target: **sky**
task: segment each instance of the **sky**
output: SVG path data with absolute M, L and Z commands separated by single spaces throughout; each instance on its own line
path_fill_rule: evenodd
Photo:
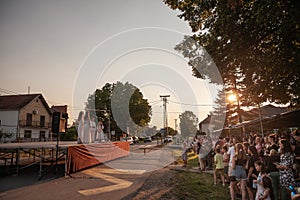
M 182 41 L 185 35 L 191 35 L 191 30 L 188 23 L 178 17 L 178 12 L 172 10 L 164 4 L 162 0 L 91 0 L 87 1 L 67 0 L 48 1 L 44 0 L 0 0 L 0 95 L 15 94 L 42 93 L 49 105 L 68 105 L 71 120 L 76 119 L 79 111 L 83 109 L 88 96 L 97 88 L 102 88 L 105 83 L 124 82 L 128 81 L 139 88 L 152 107 L 153 114 L 150 126 L 162 127 L 163 115 L 162 101 L 159 95 L 170 95 L 169 101 L 167 105 L 169 126 L 174 127 L 180 113 L 186 110 L 192 110 L 201 122 L 211 110 L 216 93 L 216 87 L 192 76 L 191 68 L 180 54 L 173 48 Z

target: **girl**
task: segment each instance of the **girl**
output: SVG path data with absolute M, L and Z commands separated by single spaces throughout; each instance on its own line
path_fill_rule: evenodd
M 183 167 L 187 167 L 188 157 L 188 151 L 187 153 L 188 149 L 188 146 L 186 141 L 184 141 L 183 144 L 182 158 L 184 165 L 183 163 Z
M 256 185 L 257 188 L 255 200 L 259 200 L 259 196 L 260 198 L 263 194 L 264 190 L 262 180 L 263 176 L 265 176 L 265 172 L 262 162 L 259 160 L 255 162 L 255 166 L 257 173 L 258 171 L 258 176 L 257 176 L 253 174 L 253 177 L 257 179 L 253 181 Z
M 224 168 L 224 172 L 225 182 L 229 182 L 228 171 L 229 164 L 229 160 L 227 154 L 226 154 L 228 150 L 228 149 L 227 145 L 223 145 L 225 146 L 222 146 L 223 162 Z
M 214 178 L 214 185 L 218 184 L 217 183 L 217 178 L 218 174 L 220 174 L 222 181 L 224 187 L 225 185 L 224 169 L 223 160 L 223 155 L 221 153 L 221 147 L 219 146 L 217 146 L 215 150 L 216 153 L 214 157 L 214 162 L 216 166 L 215 165 Z
M 262 200 L 272 200 L 274 199 L 274 195 L 272 186 L 272 182 L 270 178 L 267 176 L 263 176 L 262 179 L 263 191 L 262 195 L 257 199 Z
M 242 195 L 242 200 L 245 200 L 246 198 L 246 192 L 247 176 L 246 172 L 245 167 L 244 167 L 247 161 L 247 156 L 242 144 L 241 143 L 237 143 L 235 146 L 235 155 L 232 161 L 233 175 L 235 179 L 235 181 L 232 181 L 230 184 L 230 191 L 231 199 L 234 200 L 235 198 L 235 196 L 234 189 L 237 183 L 240 182 L 240 187 Z

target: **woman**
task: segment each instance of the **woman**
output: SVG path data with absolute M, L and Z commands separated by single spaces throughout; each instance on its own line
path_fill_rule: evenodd
M 96 140 L 99 142 L 104 142 L 106 141 L 105 136 L 103 131 L 104 127 L 102 121 L 98 121 L 97 127 L 97 131 Z
M 83 134 L 84 134 L 83 137 L 83 143 L 85 144 L 89 144 L 91 141 L 90 126 L 91 128 L 90 121 L 90 117 L 88 112 L 86 112 L 84 118 Z
M 251 145 L 253 146 L 249 146 L 248 151 L 248 155 L 249 157 L 246 165 L 247 179 L 247 189 L 249 197 L 250 200 L 253 200 L 254 198 L 253 189 L 254 191 L 253 184 L 253 179 L 252 174 L 256 174 L 257 176 L 257 172 L 254 163 L 259 160 L 260 160 L 255 146 Z
M 281 139 L 279 143 L 280 151 L 280 163 L 275 164 L 278 170 L 279 168 L 279 178 L 281 194 L 281 199 L 284 200 L 289 199 L 290 193 L 289 186 L 294 186 L 295 184 L 292 168 L 294 161 L 294 156 L 292 152 L 291 146 L 288 140 L 284 139 Z
M 246 192 L 247 176 L 246 172 L 245 167 L 244 167 L 247 161 L 247 156 L 242 144 L 241 143 L 237 143 L 235 146 L 235 155 L 232 161 L 233 174 L 235 178 L 235 181 L 232 181 L 230 184 L 230 191 L 231 199 L 234 200 L 235 198 L 235 196 L 234 189 L 237 183 L 240 182 L 240 187 L 242 195 L 242 200 L 245 200 L 246 198 Z
M 204 149 L 205 145 L 204 147 L 204 139 L 201 139 L 200 142 L 200 147 L 198 157 L 198 159 L 200 166 L 199 170 L 201 171 L 205 171 L 206 165 L 205 157 L 206 155 Z
M 84 123 L 84 112 L 82 111 L 80 111 L 78 116 L 77 123 L 77 130 L 78 136 L 77 140 L 78 144 L 82 144 L 83 143 L 83 139 L 84 129 L 83 131 Z
M 278 200 L 279 199 L 278 195 L 279 185 L 279 172 L 274 163 L 279 163 L 280 161 L 280 157 L 279 155 L 275 149 L 271 149 L 270 152 L 269 156 L 267 156 L 265 160 L 266 172 L 270 177 L 272 180 L 272 186 L 274 194 L 274 200 Z

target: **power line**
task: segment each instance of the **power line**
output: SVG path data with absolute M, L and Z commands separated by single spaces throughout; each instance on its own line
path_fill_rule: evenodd
M 0 88 L 0 92 L 2 92 L 8 94 L 19 94 L 15 92 L 14 91 L 2 88 Z
M 207 106 L 208 107 L 218 105 L 216 104 L 192 104 L 188 103 L 178 102 L 170 100 L 169 99 L 170 102 L 183 105 L 196 106 L 204 106 L 202 107 Z

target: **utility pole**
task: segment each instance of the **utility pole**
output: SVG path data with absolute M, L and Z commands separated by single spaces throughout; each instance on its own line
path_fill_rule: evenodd
M 175 129 L 176 133 L 178 131 L 178 127 L 177 120 L 179 119 L 174 119 L 175 123 Z
M 168 100 L 167 98 L 171 96 L 169 95 L 160 95 L 161 99 L 162 97 L 163 103 L 163 120 L 164 130 L 165 130 L 164 132 L 164 136 L 167 136 L 168 134 L 168 123 L 167 110 L 167 106 Z

